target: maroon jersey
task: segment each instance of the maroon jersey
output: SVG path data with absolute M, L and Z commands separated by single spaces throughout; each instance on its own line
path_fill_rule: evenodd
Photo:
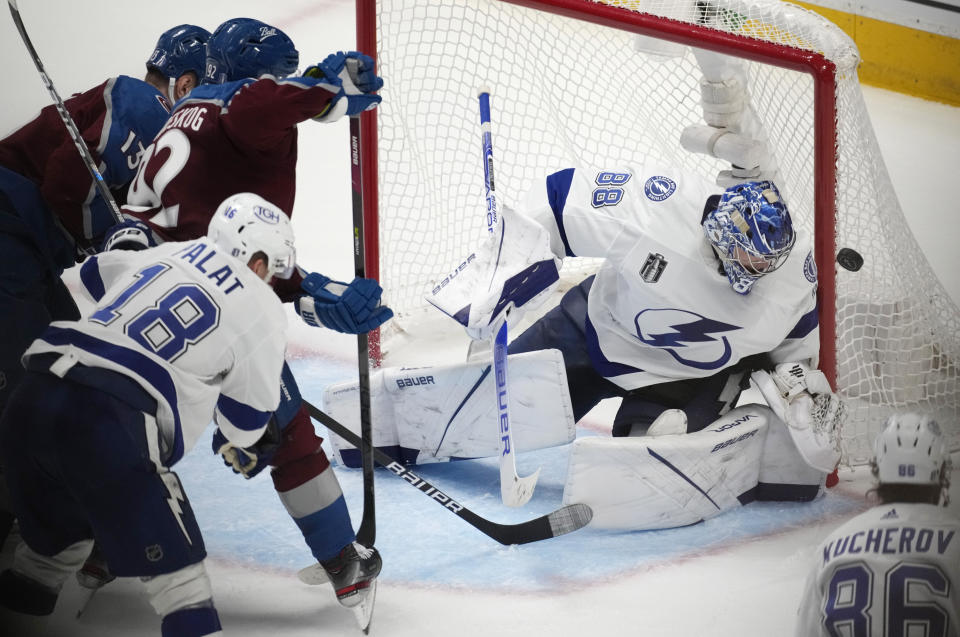
M 336 93 L 336 88 L 319 80 L 309 78 L 275 79 L 268 76 L 261 79 L 198 87 L 176 105 L 169 119 L 146 152 L 136 177 L 129 190 L 124 213 L 146 222 L 163 238 L 176 241 L 193 239 L 205 235 L 210 218 L 224 199 L 238 192 L 254 192 L 290 214 L 293 208 L 296 184 L 297 124 L 323 113 Z
M 0 141 L 0 165 L 24 177 L 37 186 L 44 202 L 79 244 L 88 244 L 116 222 L 108 206 L 97 193 L 93 180 L 53 104 L 44 108 L 35 119 Z M 170 106 L 158 90 L 144 81 L 120 75 L 66 100 L 64 104 L 78 128 L 108 187 L 120 191 L 132 180 L 144 146 L 156 135 L 169 115 Z

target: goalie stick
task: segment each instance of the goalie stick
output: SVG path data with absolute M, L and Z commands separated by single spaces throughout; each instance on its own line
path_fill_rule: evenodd
M 123 223 L 123 218 L 119 208 L 110 190 L 104 180 L 89 149 L 84 141 L 80 132 L 48 75 L 27 33 L 21 18 L 16 0 L 8 0 L 9 9 L 18 32 L 36 67 L 47 90 L 53 99 L 57 111 L 94 181 L 97 190 L 108 206 L 117 223 Z
M 588 505 L 580 503 L 570 504 L 538 518 L 515 524 L 500 524 L 481 517 L 393 459 L 377 447 L 372 447 L 375 461 L 409 484 L 489 537 L 504 545 L 529 543 L 547 539 L 575 531 L 587 525 L 594 514 Z M 305 400 L 304 404 L 311 416 L 351 444 L 357 447 L 361 444 L 361 438 L 351 430 Z
M 507 506 L 518 507 L 527 503 L 533 495 L 540 471 L 539 467 L 531 476 L 521 477 L 517 474 L 515 448 L 511 428 L 508 397 L 507 358 L 507 322 L 505 314 L 499 318 L 492 335 L 491 350 L 493 355 L 500 447 L 500 475 L 501 499 Z M 504 224 L 504 219 L 500 218 L 494 183 L 491 120 L 489 99 L 490 95 L 489 89 L 480 89 L 478 96 L 480 113 L 484 167 L 484 181 L 487 205 L 486 216 L 489 233 L 493 233 L 497 223 Z

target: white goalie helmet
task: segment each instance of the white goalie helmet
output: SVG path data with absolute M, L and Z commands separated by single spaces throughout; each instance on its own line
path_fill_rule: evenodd
M 258 252 L 266 253 L 268 260 L 268 281 L 270 276 L 286 279 L 292 275 L 296 261 L 293 230 L 288 215 L 278 207 L 253 193 L 238 193 L 229 197 L 222 202 L 209 223 L 207 235 L 217 246 L 245 263 Z
M 884 429 L 875 441 L 875 451 L 874 472 L 881 484 L 937 485 L 943 482 L 945 465 L 949 460 L 949 453 L 946 447 L 945 441 L 938 423 L 929 416 L 915 413 L 891 414 L 886 423 Z

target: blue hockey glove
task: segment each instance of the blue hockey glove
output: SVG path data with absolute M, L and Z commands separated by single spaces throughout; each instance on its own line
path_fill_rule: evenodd
M 375 63 L 371 56 L 352 51 L 331 54 L 317 65 L 309 67 L 304 73 L 304 77 L 321 78 L 340 87 L 340 91 L 323 112 L 314 118 L 324 122 L 335 121 L 344 115 L 353 116 L 374 108 L 379 104 L 382 97 L 373 93 L 383 87 L 383 80 L 375 73 Z
M 374 93 L 383 87 L 383 79 L 375 74 L 375 62 L 370 56 L 354 51 L 348 52 L 339 52 L 328 55 L 319 66 L 325 67 L 325 75 L 337 77 L 344 81 L 348 80 L 360 93 Z
M 280 433 L 276 418 L 271 417 L 266 429 L 260 439 L 250 447 L 243 448 L 233 445 L 222 433 L 219 428 L 215 430 L 212 441 L 213 452 L 221 455 L 226 466 L 230 467 L 236 473 L 242 475 L 247 479 L 254 477 L 270 464 L 269 462 L 280 443 Z
M 149 227 L 139 220 L 128 219 L 107 229 L 104 235 L 104 239 L 99 248 L 99 252 L 117 249 L 122 250 L 141 250 L 156 246 L 157 243 Z
M 393 316 L 392 310 L 380 304 L 382 289 L 374 279 L 356 278 L 349 284 L 333 280 L 318 273 L 311 273 L 301 283 L 302 289 L 308 293 L 295 302 L 295 310 L 307 324 L 315 327 L 322 326 L 344 333 L 353 334 L 365 333 L 378 327 Z

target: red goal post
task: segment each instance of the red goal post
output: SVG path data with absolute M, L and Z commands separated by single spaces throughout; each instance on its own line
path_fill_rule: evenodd
M 492 85 L 499 192 L 507 203 L 516 202 L 524 189 L 554 170 L 570 166 L 630 162 L 638 152 L 656 156 L 712 178 L 724 167 L 719 160 L 686 152 L 678 144 L 683 125 L 702 124 L 698 90 L 699 72 L 689 47 L 735 56 L 749 66 L 750 95 L 783 180 L 778 180 L 795 220 L 815 237 L 815 260 L 818 267 L 821 345 L 820 366 L 851 406 L 844 438 L 845 461 L 857 465 L 869 459 L 873 435 L 891 410 L 917 409 L 935 412 L 957 447 L 960 393 L 958 312 L 916 247 L 885 172 L 855 75 L 860 58 L 854 44 L 836 26 L 808 10 L 775 0 L 414 0 L 357 0 L 358 48 L 376 57 L 385 82 L 382 107 L 363 116 L 364 136 L 367 273 L 380 279 L 397 317 L 383 339 L 387 351 L 392 332 L 415 334 L 419 323 L 431 321 L 422 298 L 440 276 L 480 242 L 478 206 L 483 206 L 476 113 L 472 111 L 477 85 Z M 842 247 L 853 247 L 867 259 L 859 273 L 836 269 L 835 256 Z M 891 256 L 886 232 L 899 234 L 898 249 L 911 254 L 908 269 Z M 595 100 L 596 90 L 609 90 L 610 100 Z M 380 358 L 380 339 L 371 339 L 374 357 Z

